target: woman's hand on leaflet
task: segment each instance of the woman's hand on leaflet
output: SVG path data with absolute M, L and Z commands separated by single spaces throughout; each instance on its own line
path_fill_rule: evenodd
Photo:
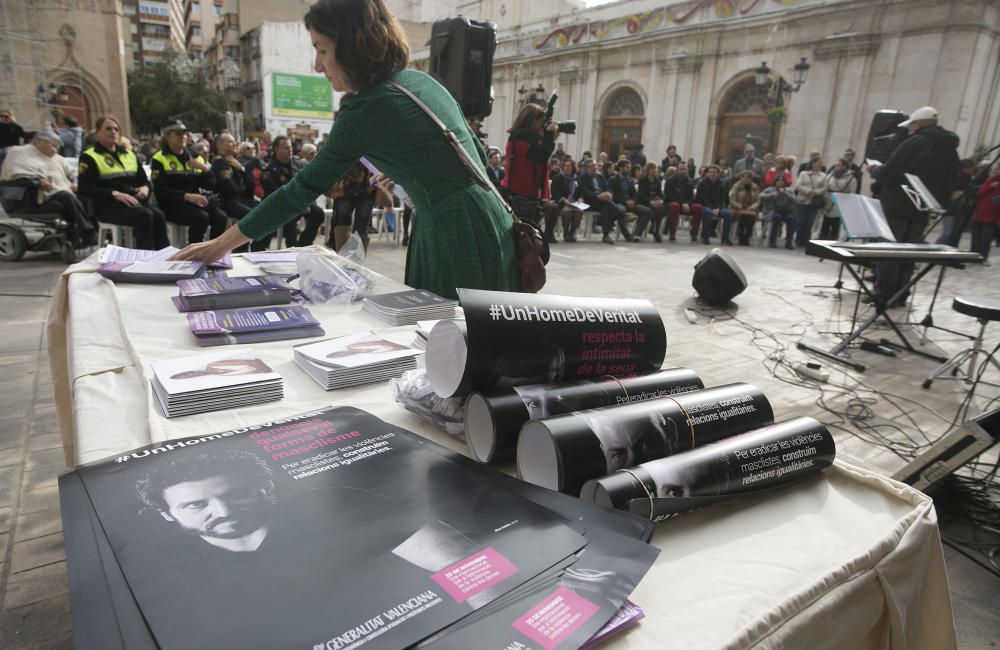
M 174 261 L 201 261 L 207 263 L 215 262 L 228 253 L 234 248 L 250 241 L 250 238 L 243 235 L 238 226 L 234 226 L 218 237 L 206 242 L 191 244 L 174 254 L 169 260 Z

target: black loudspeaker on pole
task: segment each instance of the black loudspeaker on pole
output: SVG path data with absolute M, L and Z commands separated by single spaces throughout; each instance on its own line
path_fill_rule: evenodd
M 493 58 L 496 46 L 496 26 L 493 22 L 471 20 L 463 16 L 437 19 L 432 26 L 430 47 L 429 74 L 445 87 L 454 97 L 459 104 L 465 116 L 483 118 L 491 114 L 493 101 L 492 90 L 492 74 Z

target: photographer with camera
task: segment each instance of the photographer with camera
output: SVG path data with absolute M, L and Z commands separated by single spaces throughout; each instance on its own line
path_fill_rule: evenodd
M 189 130 L 180 120 L 167 124 L 162 131 L 163 148 L 151 157 L 151 177 L 157 203 L 166 215 L 167 221 L 188 226 L 188 237 L 190 244 L 204 241 L 206 229 L 210 231 L 210 237 L 217 237 L 225 231 L 227 223 L 226 215 L 219 207 L 218 197 L 211 193 L 215 183 L 213 175 L 196 162 L 185 145 Z
M 518 218 L 530 222 L 542 229 L 541 213 L 542 201 L 550 198 L 548 162 L 555 148 L 555 141 L 559 133 L 557 124 L 546 120 L 546 114 L 540 106 L 528 103 L 521 109 L 509 131 L 510 135 L 506 147 L 506 175 L 502 182 L 502 187 L 508 194 L 510 203 Z

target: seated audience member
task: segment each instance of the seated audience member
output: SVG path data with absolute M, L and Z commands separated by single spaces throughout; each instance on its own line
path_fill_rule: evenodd
M 835 164 L 833 168 L 826 176 L 825 180 L 827 196 L 833 193 L 857 193 L 856 180 L 850 170 L 846 160 L 840 159 Z M 832 202 L 828 200 L 823 208 L 821 225 L 818 237 L 822 240 L 835 240 L 839 239 L 840 218 Z
M 318 151 L 316 145 L 311 143 L 304 143 L 301 148 L 300 155 L 301 160 L 305 163 L 311 162 L 316 156 Z
M 257 155 L 256 146 L 251 142 L 245 141 L 239 145 L 239 151 L 238 160 L 245 168 L 251 188 L 250 204 L 254 205 L 264 198 L 264 190 L 261 181 L 261 176 L 266 165 Z
M 624 216 L 624 206 L 618 206 L 614 203 L 612 194 L 605 177 L 597 172 L 597 163 L 592 160 L 586 160 L 578 179 L 580 196 L 583 201 L 588 204 L 589 209 L 599 213 L 599 221 L 603 235 L 602 242 L 613 246 L 614 242 L 610 235 L 611 230 L 617 220 L 625 238 L 628 237 Z
M 60 155 L 66 158 L 79 158 L 83 148 L 83 129 L 73 117 L 67 115 L 62 117 L 63 127 L 58 134 L 62 143 L 60 151 Z
M 95 215 L 100 222 L 132 227 L 137 248 L 151 250 L 159 250 L 169 245 L 164 214 L 160 209 L 150 204 L 151 188 L 148 178 L 136 155 L 123 145 L 118 120 L 112 116 L 103 116 L 96 121 L 97 142 L 83 151 L 79 160 L 79 195 L 93 201 Z
M 694 201 L 703 207 L 703 217 L 701 231 L 701 240 L 703 244 L 709 244 L 714 218 L 722 220 L 722 245 L 733 245 L 730 237 L 732 213 L 729 207 L 729 197 L 724 185 L 719 177 L 720 173 L 718 166 L 713 164 L 708 167 L 706 175 L 698 184 L 696 188 Z
M 762 181 L 764 174 L 764 161 L 755 156 L 756 149 L 754 145 L 747 143 L 744 148 L 744 157 L 737 160 L 733 167 L 732 172 L 734 176 L 739 177 L 743 171 L 752 171 L 755 181 Z
M 236 156 L 236 142 L 232 135 L 223 132 L 214 139 L 217 156 L 210 166 L 214 177 L 216 191 L 220 199 L 222 209 L 231 220 L 239 221 L 252 210 L 253 184 L 246 169 Z M 272 237 L 266 237 L 250 243 L 249 250 L 256 251 L 267 250 Z M 237 252 L 244 252 L 248 248 L 244 246 L 242 251 L 237 248 Z
M 660 167 L 661 171 L 665 172 L 667 168 L 672 166 L 675 167 L 684 162 L 683 157 L 677 153 L 677 149 L 675 145 L 671 144 L 666 148 L 666 156 L 662 159 Z
M 775 179 L 780 175 L 784 177 L 786 187 L 792 186 L 794 178 L 791 171 L 786 168 L 785 157 L 781 155 L 774 157 L 774 164 L 766 172 L 764 178 L 764 188 L 773 186 Z
M 375 186 L 370 182 L 371 175 L 367 168 L 359 162 L 333 186 L 329 196 L 334 199 L 333 208 L 333 238 L 327 241 L 327 246 L 339 252 L 350 239 L 352 231 L 358 233 L 367 252 L 369 241 L 369 230 L 372 212 L 375 205 Z
M 614 203 L 623 207 L 625 212 L 631 212 L 637 216 L 637 222 L 631 235 L 623 228 L 622 234 L 626 241 L 639 242 L 642 234 L 649 223 L 651 212 L 648 207 L 638 204 L 636 190 L 631 177 L 631 163 L 626 159 L 617 161 L 615 166 L 616 172 L 608 181 L 609 187 L 613 196 Z
M 191 152 L 197 162 L 204 165 L 208 168 L 210 168 L 211 156 L 211 141 L 205 140 L 200 140 L 191 146 Z
M 72 179 L 75 172 L 57 151 L 62 142 L 59 137 L 50 127 L 36 132 L 30 144 L 7 147 L 7 155 L 0 170 L 0 181 L 38 180 L 37 198 L 39 205 L 36 211 L 59 213 L 72 227 L 69 233 L 70 240 L 76 248 L 96 244 L 96 231 L 82 204 L 74 193 L 76 186 Z
M 501 154 L 499 150 L 494 150 L 489 153 L 487 168 L 487 174 L 491 182 L 499 189 L 505 174 L 505 172 L 501 164 Z
M 728 162 L 728 158 L 722 157 L 718 159 L 717 164 L 720 169 L 720 178 L 725 184 L 727 188 L 731 187 L 733 183 L 739 176 L 734 176 L 733 171 Z M 757 183 L 761 179 L 755 179 Z
M 666 230 L 670 241 L 676 241 L 676 233 L 680 214 L 685 214 L 691 216 L 690 229 L 690 237 L 692 242 L 696 242 L 703 215 L 702 206 L 694 203 L 694 186 L 688 174 L 687 167 L 684 162 L 680 162 L 674 174 L 668 176 L 664 183 L 664 199 L 667 205 L 668 212 Z
M 626 157 L 630 162 L 632 169 L 643 169 L 647 161 L 647 156 L 643 153 L 644 145 L 642 144 L 635 144 L 626 155 Z
M 560 142 L 556 142 L 555 150 L 551 156 L 556 159 L 561 163 L 567 159 L 573 158 L 564 150 L 564 143 Z
M 561 165 L 562 159 L 553 156 L 548 163 L 548 177 L 550 182 L 554 178 L 561 173 Z
M 597 162 L 602 168 L 605 163 L 609 162 L 609 155 L 605 152 L 599 152 Z
M 211 201 L 214 178 L 210 171 L 203 171 L 200 164 L 195 161 L 184 146 L 188 132 L 187 127 L 178 120 L 164 127 L 162 139 L 164 146 L 151 157 L 151 175 L 157 203 L 166 216 L 167 221 L 188 226 L 188 238 L 190 243 L 203 242 L 208 229 L 211 239 L 220 235 L 226 230 L 227 222 L 225 213 Z
M 737 236 L 739 245 L 748 247 L 753 234 L 753 230 L 758 214 L 760 189 L 753 181 L 753 175 L 751 171 L 745 169 L 732 187 L 729 194 L 730 207 L 737 222 Z
M 760 196 L 762 202 L 766 204 L 770 211 L 770 217 L 771 223 L 769 235 L 769 247 L 776 248 L 778 236 L 783 224 L 785 229 L 785 249 L 794 249 L 793 243 L 795 232 L 795 200 L 793 194 L 788 190 L 784 176 L 780 175 L 776 177 L 774 185 L 764 190 Z
M 291 141 L 285 136 L 276 136 L 271 143 L 272 157 L 260 177 L 266 196 L 271 194 L 290 181 L 304 165 L 292 157 Z M 324 220 L 323 209 L 311 202 L 300 216 L 305 219 L 305 227 L 300 235 L 298 231 L 299 218 L 294 218 L 284 225 L 282 231 L 286 247 L 311 246 Z
M 765 171 L 775 165 L 775 155 L 770 152 L 766 152 L 762 158 L 763 162 L 763 167 Z
M 576 201 L 580 195 L 580 186 L 577 179 L 577 168 L 575 163 L 570 157 L 562 162 L 562 170 L 551 182 L 551 200 L 556 205 L 555 214 L 561 218 L 564 241 L 569 242 L 576 242 L 575 233 L 582 220 L 582 211 L 570 204 Z M 546 226 L 547 233 L 549 228 L 547 221 Z
M 0 167 L 2 167 L 6 149 L 10 147 L 19 146 L 26 141 L 27 135 L 22 127 L 17 123 L 13 112 L 6 109 L 0 109 Z
M 644 173 L 638 181 L 637 200 L 639 206 L 648 208 L 650 212 L 651 229 L 654 240 L 658 243 L 662 242 L 660 226 L 665 210 L 664 194 L 661 179 L 658 172 L 658 168 L 655 162 L 648 162 L 645 166 Z M 671 241 L 675 241 L 675 236 L 671 236 Z
M 601 172 L 605 179 L 609 179 L 614 173 L 614 162 L 606 161 L 601 164 Z
M 984 259 L 988 259 L 993 240 L 996 234 L 997 226 L 1000 222 L 1000 162 L 993 166 L 991 174 L 976 192 L 977 202 L 972 218 L 972 250 L 982 255 Z

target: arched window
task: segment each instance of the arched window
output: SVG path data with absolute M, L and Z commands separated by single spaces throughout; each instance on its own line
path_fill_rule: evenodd
M 768 102 L 765 90 L 758 87 L 752 78 L 741 84 L 732 90 L 726 99 L 722 114 L 738 114 L 749 113 L 756 114 L 765 110 Z
M 767 152 L 776 153 L 781 124 L 773 124 L 768 120 L 766 112 L 768 101 L 766 91 L 758 87 L 753 76 L 749 76 L 732 87 L 720 103 L 718 127 L 716 133 L 713 163 L 725 157 L 730 165 L 743 155 L 744 146 L 749 142 L 755 145 L 757 157 L 762 157 Z
M 643 101 L 637 92 L 630 88 L 621 88 L 607 102 L 602 126 L 600 150 L 608 153 L 611 160 L 615 160 L 619 155 L 627 152 L 633 145 L 640 144 L 642 140 L 644 110 Z
M 642 101 L 637 92 L 629 88 L 625 88 L 618 91 L 609 101 L 606 116 L 611 118 L 634 117 L 642 118 L 644 114 Z

